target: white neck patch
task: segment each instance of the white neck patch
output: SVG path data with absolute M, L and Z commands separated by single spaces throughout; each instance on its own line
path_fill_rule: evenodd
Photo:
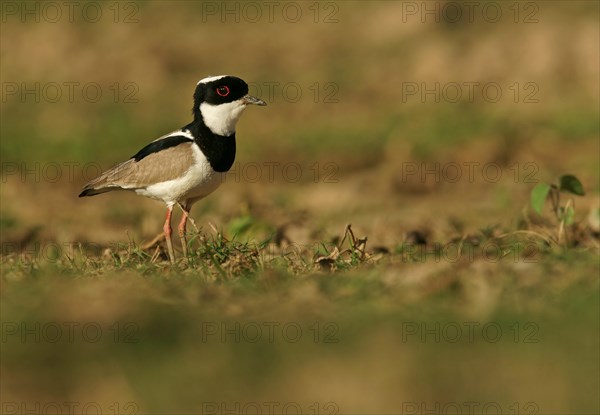
M 236 125 L 242 112 L 247 106 L 240 100 L 238 100 L 233 102 L 214 105 L 206 103 L 202 103 L 199 109 L 205 124 L 213 133 L 223 136 L 230 136 L 235 133 Z

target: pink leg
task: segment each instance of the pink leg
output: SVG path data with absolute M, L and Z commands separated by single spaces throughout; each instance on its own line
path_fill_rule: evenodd
M 175 260 L 173 248 L 171 236 L 172 235 L 171 220 L 172 211 L 173 207 L 169 206 L 167 211 L 165 225 L 164 223 L 163 229 L 165 236 L 167 244 L 168 252 L 171 263 L 175 263 Z
M 180 222 L 178 226 L 178 231 L 180 238 L 184 257 L 187 257 L 187 248 L 186 231 L 186 227 L 189 214 L 189 208 L 185 202 L 182 204 L 180 204 L 183 214 Z

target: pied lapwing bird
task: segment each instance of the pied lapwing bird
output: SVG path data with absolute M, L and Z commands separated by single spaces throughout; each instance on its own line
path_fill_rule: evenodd
M 186 225 L 192 205 L 218 188 L 234 161 L 236 152 L 236 124 L 243 110 L 249 105 L 266 105 L 265 102 L 248 94 L 248 85 L 242 79 L 232 76 L 224 75 L 204 78 L 198 82 L 194 94 L 193 121 L 179 130 L 158 138 L 140 150 L 131 158 L 115 166 L 85 185 L 79 197 L 90 196 L 114 190 L 129 190 L 141 195 L 163 201 L 167 206 L 166 218 L 163 229 L 171 262 L 175 261 L 172 240 L 171 216 L 174 205 L 179 205 L 183 213 L 178 229 L 182 244 L 183 254 L 187 256 Z

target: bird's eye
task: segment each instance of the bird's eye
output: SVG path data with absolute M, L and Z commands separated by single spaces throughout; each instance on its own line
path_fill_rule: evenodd
M 217 88 L 216 91 L 219 96 L 225 97 L 229 95 L 230 91 L 228 87 L 226 86 L 221 86 Z

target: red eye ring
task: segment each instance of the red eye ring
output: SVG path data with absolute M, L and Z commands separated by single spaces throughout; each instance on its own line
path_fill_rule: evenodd
M 217 88 L 216 91 L 219 96 L 225 97 L 229 95 L 230 91 L 228 87 L 226 86 L 221 86 Z

